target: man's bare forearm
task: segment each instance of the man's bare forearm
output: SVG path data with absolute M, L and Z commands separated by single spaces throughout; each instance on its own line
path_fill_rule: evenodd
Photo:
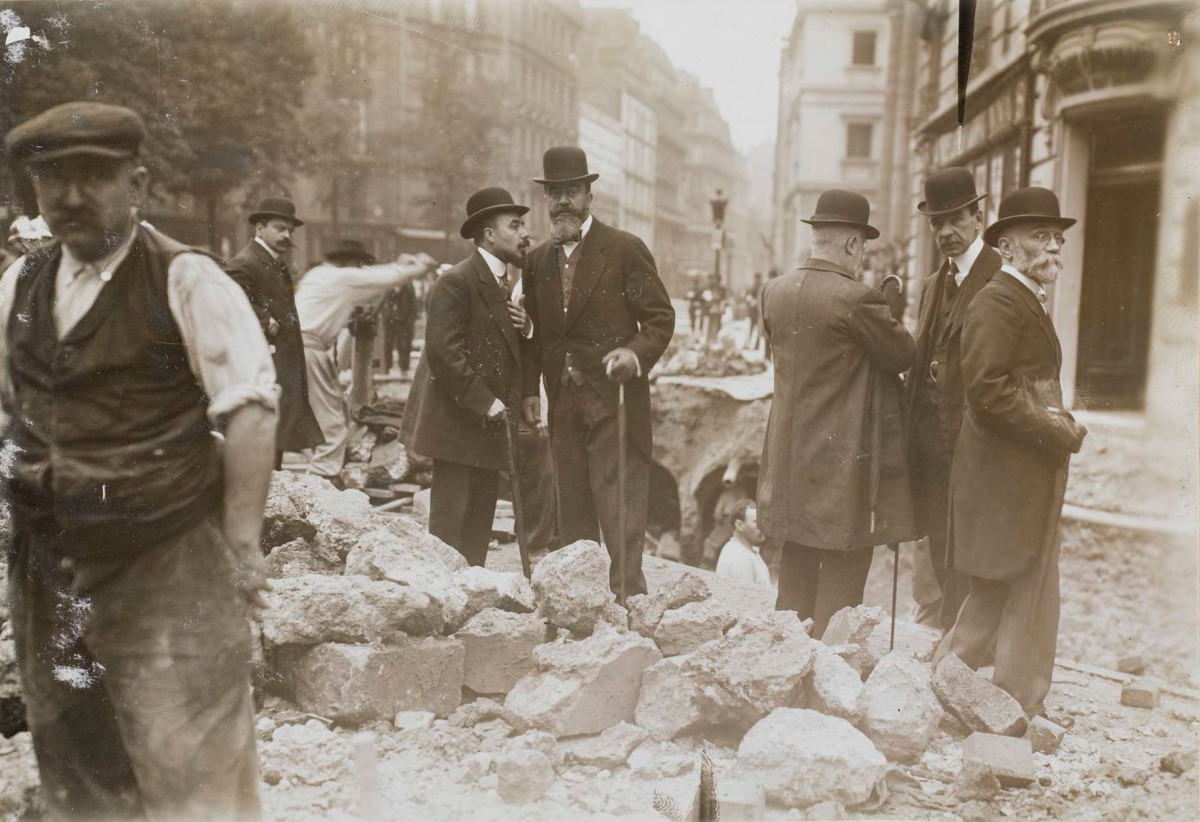
M 259 551 L 263 513 L 274 464 L 276 418 L 274 412 L 256 403 L 248 403 L 234 410 L 227 419 L 225 427 L 224 466 L 224 534 L 231 547 L 241 556 L 244 552 Z

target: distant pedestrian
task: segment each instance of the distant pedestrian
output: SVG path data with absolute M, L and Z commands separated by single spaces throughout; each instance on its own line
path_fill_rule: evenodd
M 747 315 L 748 327 L 747 335 L 744 347 L 755 352 L 761 346 L 763 337 L 761 329 L 761 293 L 763 286 L 763 278 L 761 272 L 756 272 L 752 284 L 743 295 L 742 301 Z
M 767 587 L 771 586 L 769 570 L 759 551 L 766 538 L 757 522 L 757 505 L 752 499 L 743 498 L 736 503 L 728 517 L 732 535 L 722 548 L 716 564 L 717 577 Z
M 394 359 L 397 369 L 402 376 L 407 376 L 409 370 L 416 318 L 417 314 L 418 300 L 414 283 L 407 283 L 389 293 L 381 309 L 381 319 L 383 327 L 383 365 L 385 372 L 391 373 Z

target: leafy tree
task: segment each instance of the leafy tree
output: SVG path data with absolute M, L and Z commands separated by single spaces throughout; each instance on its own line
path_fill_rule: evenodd
M 205 205 L 210 245 L 216 248 L 218 215 L 229 192 L 247 184 L 282 186 L 297 163 L 310 152 L 302 125 L 303 84 L 314 70 L 313 52 L 292 12 L 281 2 L 232 3 L 228 0 L 206 0 L 202 3 L 151 2 L 89 3 L 36 0 L 16 6 L 6 23 L 29 26 L 35 38 L 7 48 L 0 79 L 0 128 L 5 131 L 24 119 L 61 102 L 88 99 L 125 105 L 139 112 L 148 127 L 143 153 L 152 172 L 152 191 L 159 196 L 192 195 Z

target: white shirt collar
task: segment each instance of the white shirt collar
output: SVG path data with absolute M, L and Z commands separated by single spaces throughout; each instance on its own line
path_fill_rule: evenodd
M 280 255 L 275 251 L 259 237 L 255 237 L 253 240 L 269 253 L 273 260 L 279 261 Z
M 1007 273 L 1016 279 L 1033 293 L 1044 310 L 1046 309 L 1046 305 L 1047 293 L 1045 288 L 1033 281 L 1023 273 L 1019 271 L 1007 263 L 1001 265 L 1001 270 Z
M 73 279 L 77 277 L 86 270 L 91 270 L 97 273 L 104 282 L 111 280 L 112 275 L 128 255 L 135 237 L 138 223 L 135 216 L 131 212 L 130 229 L 118 247 L 108 255 L 98 260 L 87 262 L 78 259 L 66 244 L 61 244 L 62 257 L 60 261 L 59 270 L 68 272 Z
M 590 213 L 582 224 L 580 234 L 581 240 L 586 237 L 593 223 L 593 218 Z M 578 242 L 568 242 L 561 245 L 567 257 L 569 258 L 578 245 Z
M 756 554 L 760 554 L 760 547 L 752 545 L 747 542 L 735 531 L 731 536 L 730 542 L 732 542 Z
M 477 246 L 476 249 L 487 265 L 490 271 L 498 281 L 505 278 L 507 274 L 507 268 L 504 262 L 481 246 Z
M 981 236 L 977 236 L 963 253 L 952 258 L 957 268 L 957 272 L 955 276 L 956 285 L 961 286 L 984 247 L 984 242 Z

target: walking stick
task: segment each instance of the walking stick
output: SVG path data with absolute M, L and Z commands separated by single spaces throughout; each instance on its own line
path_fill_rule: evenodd
M 895 638 L 898 580 L 899 548 L 899 543 L 891 543 L 889 546 L 893 553 L 893 571 L 891 609 L 892 616 L 891 621 L 889 648 L 889 652 L 895 649 Z
M 513 432 L 516 424 L 511 414 L 506 411 L 504 417 L 504 426 L 506 435 L 510 481 L 512 492 L 512 502 L 514 514 L 516 536 L 523 574 L 527 579 L 531 578 L 531 568 L 528 547 L 525 543 L 523 511 L 521 490 L 516 447 L 517 437 Z
M 624 605 L 626 601 L 626 552 L 628 547 L 626 543 L 626 523 L 627 503 L 626 499 L 627 421 L 624 382 L 618 384 L 618 435 L 619 439 L 618 462 L 618 492 L 619 496 L 618 511 L 618 541 L 620 581 L 619 586 L 620 604 Z
M 883 439 L 882 424 L 882 393 L 878 378 L 872 373 L 870 382 L 871 404 L 873 415 L 871 437 L 871 462 L 869 475 L 870 523 L 871 532 L 875 531 L 877 506 L 880 481 L 880 454 Z M 893 552 L 893 572 L 891 606 L 891 619 L 889 651 L 894 650 L 897 604 L 898 580 L 899 543 L 889 543 L 888 547 Z

